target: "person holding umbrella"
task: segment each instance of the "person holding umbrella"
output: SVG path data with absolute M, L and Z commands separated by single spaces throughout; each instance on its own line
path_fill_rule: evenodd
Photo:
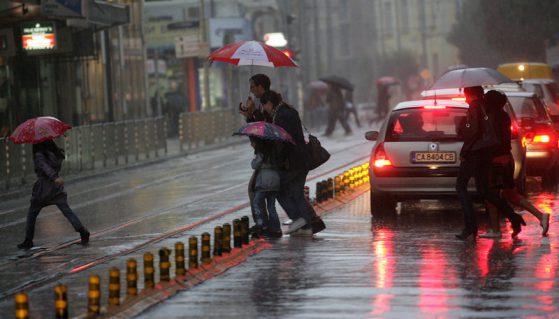
M 9 138 L 13 142 L 17 144 L 26 143 L 33 144 L 33 154 L 34 170 L 37 176 L 37 179 L 33 186 L 29 209 L 28 208 L 25 232 L 25 240 L 16 246 L 21 249 L 29 249 L 33 247 L 33 240 L 34 236 L 36 219 L 42 208 L 51 205 L 56 205 L 80 235 L 81 245 L 87 245 L 89 241 L 90 233 L 82 224 L 80 220 L 68 205 L 67 194 L 64 190 L 64 180 L 59 175 L 63 160 L 65 159 L 64 151 L 56 145 L 53 139 L 64 134 L 64 132 L 72 127 L 52 117 L 41 117 L 29 120 L 19 125 Z
M 345 112 L 345 101 L 339 86 L 328 81 L 329 89 L 326 98 L 326 100 L 329 106 L 328 121 L 327 127 L 325 132 L 322 136 L 331 136 L 335 128 L 336 122 L 339 121 L 345 131 L 345 135 L 351 135 L 352 131 L 347 122 L 347 118 Z

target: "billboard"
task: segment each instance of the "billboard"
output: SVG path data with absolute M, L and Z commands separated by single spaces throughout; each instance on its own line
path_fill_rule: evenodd
M 44 22 L 26 22 L 22 23 L 22 47 L 24 51 L 30 52 L 37 51 L 54 50 L 56 47 L 56 38 L 55 23 L 52 21 L 48 21 Z

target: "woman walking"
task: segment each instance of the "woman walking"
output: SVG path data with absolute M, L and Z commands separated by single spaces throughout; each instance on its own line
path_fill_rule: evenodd
M 33 240 L 34 236 L 36 219 L 42 208 L 51 205 L 56 205 L 80 235 L 82 245 L 88 245 L 90 233 L 82 224 L 79 219 L 68 205 L 67 198 L 67 194 L 64 190 L 64 181 L 59 175 L 62 163 L 65 158 L 63 150 L 58 147 L 52 139 L 33 145 L 33 153 L 34 169 L 37 176 L 37 179 L 33 186 L 30 206 L 27 213 L 27 218 L 25 232 L 25 240 L 16 246 L 21 249 L 29 249 L 33 247 Z

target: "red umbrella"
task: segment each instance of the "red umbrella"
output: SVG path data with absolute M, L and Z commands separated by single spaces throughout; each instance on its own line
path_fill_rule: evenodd
M 255 137 L 267 140 L 288 142 L 294 144 L 296 144 L 290 134 L 281 127 L 277 125 L 263 121 L 259 121 L 257 122 L 251 122 L 244 125 L 237 130 L 233 135 L 242 135 Z
M 32 144 L 37 144 L 52 139 L 56 138 L 64 134 L 68 130 L 72 128 L 71 126 L 53 117 L 39 117 L 30 119 L 17 126 L 13 133 L 9 136 L 9 140 L 16 144 L 21 144 L 25 143 Z
M 211 62 L 216 61 L 226 62 L 236 65 L 253 65 L 275 67 L 298 67 L 298 65 L 290 58 L 280 50 L 257 41 L 240 41 L 223 47 L 215 51 L 208 56 L 208 58 Z

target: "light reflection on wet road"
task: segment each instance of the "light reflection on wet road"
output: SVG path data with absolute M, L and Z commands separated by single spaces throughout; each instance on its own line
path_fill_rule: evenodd
M 371 222 L 369 211 L 368 192 L 350 204 L 325 216 L 328 229 L 314 239 L 285 237 L 275 242 L 272 248 L 252 257 L 244 264 L 222 275 L 178 295 L 144 313 L 140 318 L 216 318 L 220 317 L 273 318 L 557 318 L 559 295 L 557 222 L 552 223 L 549 237 L 542 238 L 537 220 L 531 216 L 523 215 L 528 224 L 515 242 L 506 235 L 501 240 L 483 239 L 464 241 L 455 240 L 453 235 L 461 229 L 461 216 L 457 207 L 450 204 L 429 203 L 418 205 L 405 205 L 403 211 L 397 216 Z M 531 198 L 537 206 L 548 212 L 553 212 L 553 202 L 548 193 Z M 480 229 L 486 229 L 485 216 L 480 216 Z M 510 229 L 503 223 L 503 231 L 510 234 Z

